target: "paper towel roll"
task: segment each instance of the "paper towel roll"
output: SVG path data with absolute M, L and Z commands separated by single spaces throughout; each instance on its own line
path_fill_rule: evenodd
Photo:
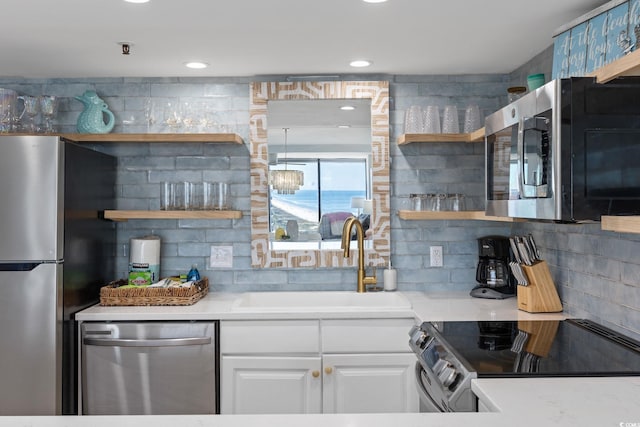
M 151 279 L 153 283 L 160 279 L 160 252 L 161 240 L 159 236 L 150 235 L 142 237 L 130 239 L 130 272 L 147 271 L 151 272 Z

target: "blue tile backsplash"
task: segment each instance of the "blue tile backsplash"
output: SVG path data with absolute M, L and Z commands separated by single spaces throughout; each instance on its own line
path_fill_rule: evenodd
M 524 83 L 523 78 L 532 72 L 551 74 L 552 46 L 520 69 L 506 75 L 414 76 L 342 76 L 346 79 L 389 80 L 391 99 L 391 152 L 392 262 L 398 270 L 398 290 L 469 290 L 474 286 L 478 236 L 531 232 L 539 242 L 543 256 L 548 260 L 567 313 L 590 318 L 635 337 L 640 337 L 640 258 L 640 236 L 600 231 L 599 225 L 571 225 L 461 221 L 407 221 L 399 219 L 396 211 L 409 208 L 410 193 L 465 193 L 467 209 L 483 209 L 484 187 L 484 145 L 480 143 L 417 143 L 399 146 L 394 142 L 402 132 L 404 112 L 410 105 L 458 105 L 461 124 L 466 105 L 478 104 L 483 117 L 505 105 L 507 87 Z M 230 132 L 237 132 L 245 141 L 245 145 L 197 143 L 118 143 L 92 144 L 96 149 L 116 155 L 119 161 L 117 201 L 119 209 L 159 209 L 160 182 L 183 180 L 228 181 L 230 186 L 232 208 L 243 212 L 243 218 L 235 220 L 134 220 L 118 223 L 117 270 L 123 278 L 128 272 L 128 242 L 130 238 L 153 233 L 162 237 L 162 275 L 185 273 L 194 262 L 209 279 L 213 290 L 235 292 L 254 290 L 355 290 L 355 272 L 351 269 L 252 269 L 250 265 L 250 195 L 248 140 L 249 77 L 243 78 L 187 78 L 47 79 L 38 80 L 0 79 L 0 87 L 15 89 L 22 94 L 49 94 L 65 97 L 60 106 L 58 125 L 62 132 L 75 132 L 75 121 L 83 105 L 71 98 L 89 89 L 96 90 L 116 115 L 117 124 L 113 132 L 168 132 L 157 123 L 149 124 L 145 115 L 145 104 L 149 98 L 159 103 L 177 97 L 181 101 L 205 103 L 217 112 L 218 124 Z M 211 245 L 233 246 L 233 269 L 209 269 L 207 261 Z M 433 245 L 443 246 L 444 268 L 429 268 L 429 248 Z M 282 80 L 284 76 L 273 76 L 266 80 Z

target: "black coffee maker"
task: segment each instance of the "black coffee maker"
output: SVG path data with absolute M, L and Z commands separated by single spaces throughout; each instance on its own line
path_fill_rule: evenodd
M 503 299 L 515 296 L 516 292 L 516 280 L 511 271 L 509 264 L 512 260 L 510 250 L 510 243 L 508 237 L 498 236 L 486 236 L 478 239 L 479 259 L 476 271 L 476 281 L 478 285 L 472 289 L 470 295 L 474 297 L 496 299 Z

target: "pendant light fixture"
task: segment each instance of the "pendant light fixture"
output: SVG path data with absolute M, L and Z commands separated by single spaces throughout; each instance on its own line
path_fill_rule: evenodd
M 287 157 L 287 137 L 289 128 L 283 128 L 284 132 L 284 170 L 272 170 L 270 173 L 270 183 L 273 189 L 279 194 L 285 194 L 289 195 L 293 194 L 300 189 L 300 186 L 304 185 L 304 175 L 302 171 L 296 170 L 288 170 Z

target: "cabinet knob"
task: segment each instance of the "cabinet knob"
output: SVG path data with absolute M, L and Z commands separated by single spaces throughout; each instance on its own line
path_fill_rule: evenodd
M 328 375 L 332 374 L 333 370 L 333 368 L 331 367 L 325 367 L 324 372 Z
M 320 376 L 320 372 L 316 370 L 315 370 L 313 371 L 312 372 L 312 377 L 317 378 Z

